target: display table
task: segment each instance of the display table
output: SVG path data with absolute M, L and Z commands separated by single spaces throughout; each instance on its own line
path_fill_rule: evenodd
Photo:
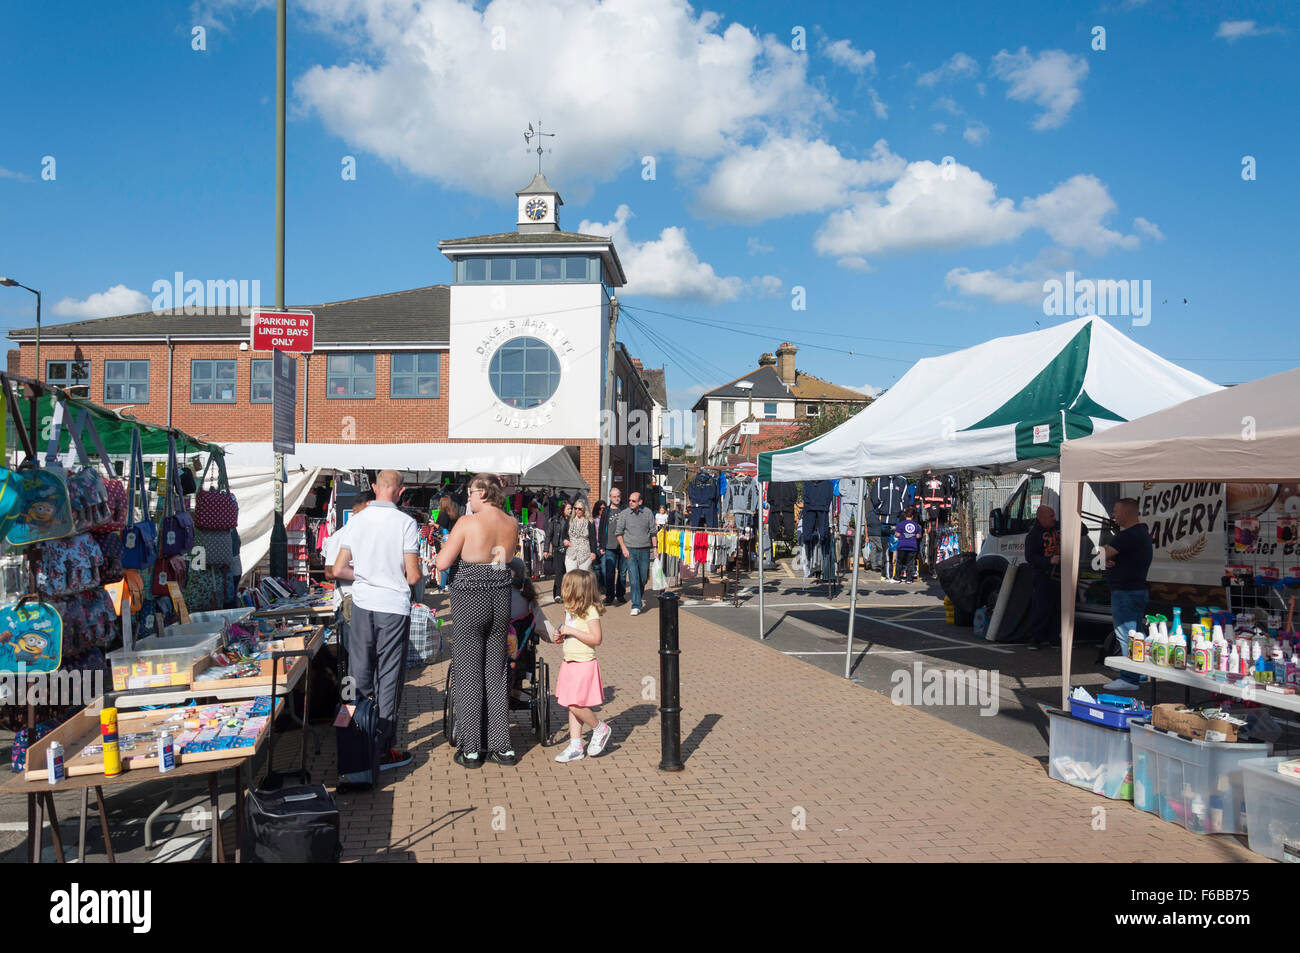
M 144 766 L 110 778 L 101 773 L 84 773 L 70 776 L 52 785 L 44 777 L 28 780 L 28 773 L 43 774 L 43 768 L 16 774 L 0 785 L 0 795 L 34 796 L 40 809 L 33 828 L 29 825 L 28 838 L 32 862 L 39 863 L 41 859 L 45 809 L 49 809 L 56 855 L 59 862 L 65 862 L 53 798 L 54 793 L 77 790 L 82 792 L 78 860 L 83 861 L 89 791 L 94 789 L 108 860 L 115 863 L 107 812 L 103 797 L 103 787 L 143 782 L 163 778 L 173 781 L 191 777 L 207 777 L 211 812 L 212 859 L 215 864 L 225 862 L 218 794 L 218 776 L 224 770 L 234 770 L 236 802 L 236 861 L 239 857 L 239 838 L 242 832 L 243 794 L 243 769 L 251 763 L 261 749 L 283 704 L 278 698 L 273 711 L 252 746 L 203 753 L 186 760 L 164 775 L 156 771 L 156 760 L 146 761 Z M 48 744 L 58 739 L 71 754 L 99 734 L 98 705 L 94 712 L 83 710 L 32 746 L 28 753 L 28 765 L 44 765 Z
M 256 610 L 248 617 L 254 619 L 268 619 L 281 620 L 299 617 L 320 621 L 332 619 L 335 613 L 334 607 L 330 604 L 320 605 L 294 606 L 279 608 L 269 608 Z
M 1268 691 L 1262 686 L 1251 683 L 1248 688 L 1245 684 L 1222 681 L 1189 669 L 1178 669 L 1146 662 L 1136 662 L 1123 656 L 1111 656 L 1104 661 L 1108 667 L 1146 676 L 1154 681 L 1163 680 L 1206 691 L 1252 701 L 1275 708 L 1300 713 L 1300 695 L 1280 694 Z M 1155 703 L 1154 684 L 1152 690 L 1152 703 Z

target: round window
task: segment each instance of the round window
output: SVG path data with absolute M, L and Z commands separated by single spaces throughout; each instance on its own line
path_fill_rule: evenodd
M 501 402 L 513 408 L 526 409 L 537 407 L 550 399 L 559 386 L 561 370 L 558 358 L 552 348 L 541 340 L 531 337 L 519 337 L 503 343 L 490 360 L 489 380 L 494 393 Z

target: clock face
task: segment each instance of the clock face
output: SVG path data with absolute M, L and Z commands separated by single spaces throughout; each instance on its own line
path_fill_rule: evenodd
M 548 209 L 548 205 L 546 201 L 542 199 L 532 199 L 527 204 L 525 208 L 525 212 L 528 217 L 535 221 L 540 220 L 546 216 Z

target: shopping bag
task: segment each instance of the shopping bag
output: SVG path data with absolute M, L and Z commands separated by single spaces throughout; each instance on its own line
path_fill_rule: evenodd
M 25 595 L 16 605 L 0 609 L 0 672 L 18 672 L 20 665 L 25 673 L 47 673 L 57 670 L 61 664 L 63 624 L 62 618 L 52 604 L 40 600 L 35 595 Z
M 655 559 L 651 565 L 649 576 L 649 588 L 655 590 L 663 590 L 667 588 L 664 572 L 662 566 L 662 556 Z

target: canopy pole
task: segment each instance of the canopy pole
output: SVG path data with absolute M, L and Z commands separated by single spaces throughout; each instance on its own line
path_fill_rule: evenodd
M 1061 524 L 1060 568 L 1061 572 L 1061 617 L 1060 622 L 1061 644 L 1061 686 L 1062 708 L 1068 711 L 1075 614 L 1075 607 L 1082 545 L 1081 516 L 1083 483 L 1077 482 L 1066 482 L 1063 477 L 1060 490 Z
M 859 561 L 861 552 L 864 517 L 863 509 L 866 478 L 859 478 L 857 506 L 855 514 L 855 542 L 852 556 L 853 560 L 849 619 L 845 663 L 845 679 L 851 678 L 852 648 L 855 626 L 859 577 Z
M 765 544 L 765 527 L 764 518 L 767 501 L 766 483 L 760 479 L 760 504 L 757 521 L 758 525 L 759 556 L 758 564 L 759 608 L 759 630 L 760 640 L 766 640 L 765 611 L 764 564 L 768 554 L 764 546 L 770 544 L 770 538 Z

